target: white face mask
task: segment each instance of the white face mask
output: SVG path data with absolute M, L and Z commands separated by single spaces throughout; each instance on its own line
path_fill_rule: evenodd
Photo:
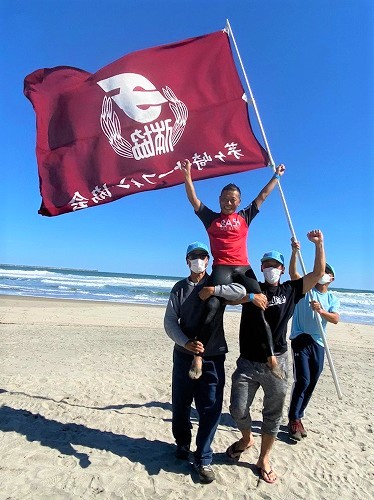
M 275 268 L 269 267 L 271 268 L 267 268 L 263 269 L 263 273 L 266 281 L 271 284 L 276 284 L 279 280 L 282 273 L 282 270 Z
M 190 269 L 195 273 L 200 273 L 204 271 L 207 267 L 207 263 L 205 259 L 194 259 L 189 261 L 190 263 Z
M 320 279 L 318 282 L 318 284 L 323 285 L 331 282 L 332 279 L 330 275 L 325 273 Z

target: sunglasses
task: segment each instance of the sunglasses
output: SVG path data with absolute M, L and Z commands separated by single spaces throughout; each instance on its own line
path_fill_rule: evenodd
M 208 257 L 208 254 L 206 253 L 197 253 L 193 252 L 188 255 L 188 259 L 193 260 L 198 259 L 202 259 L 202 260 Z

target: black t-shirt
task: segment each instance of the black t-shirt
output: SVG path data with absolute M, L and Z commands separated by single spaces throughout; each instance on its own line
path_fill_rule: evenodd
M 299 300 L 304 297 L 303 291 L 303 278 L 291 281 L 287 281 L 276 286 L 271 285 L 267 283 L 259 283 L 262 291 L 266 296 L 268 300 L 268 307 L 265 312 L 265 317 L 270 326 L 273 338 L 275 354 L 281 354 L 287 351 L 287 343 L 286 339 L 287 331 L 287 324 L 293 313 L 296 305 Z M 259 314 L 253 314 L 253 308 L 258 307 L 250 303 L 243 304 L 240 327 L 240 355 L 244 358 L 253 361 L 262 362 L 266 362 L 267 359 L 264 346 L 264 331 Z

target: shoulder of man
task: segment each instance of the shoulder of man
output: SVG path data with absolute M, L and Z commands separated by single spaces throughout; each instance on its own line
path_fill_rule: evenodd
M 330 290 L 328 290 L 328 296 L 329 300 L 333 306 L 340 307 L 340 301 L 336 294 Z
M 192 283 L 189 279 L 189 277 L 187 277 L 175 283 L 172 289 L 172 292 L 176 293 L 180 290 L 187 287 L 191 286 L 191 282 Z M 206 282 L 210 276 L 207 272 L 206 272 L 204 276 L 204 277 L 200 280 L 201 281 L 193 286 L 198 287 L 200 288 L 206 285 Z
M 188 277 L 184 278 L 175 283 L 172 288 L 171 293 L 176 293 L 181 289 L 188 285 Z
M 296 288 L 302 285 L 303 281 L 303 277 L 300 277 L 300 278 L 293 280 L 290 279 L 283 282 L 281 283 L 281 287 L 282 285 L 286 287 Z
M 219 215 L 219 213 L 217 213 L 212 210 L 208 207 L 202 202 L 200 202 L 200 206 L 198 210 L 194 212 L 198 215 L 202 214 L 203 213 L 208 213 L 215 214 Z
M 213 211 L 207 207 L 202 203 L 201 202 L 199 210 L 195 211 L 195 215 L 202 221 L 206 229 L 208 229 L 214 221 L 221 218 L 221 214 Z
M 242 212 L 246 212 L 253 211 L 254 213 L 258 213 L 259 211 L 257 204 L 255 200 L 252 200 L 249 204 L 239 211 Z
M 238 210 L 238 215 L 242 216 L 247 222 L 249 224 L 254 217 L 259 213 L 259 210 L 255 201 L 254 199 L 249 205 L 239 211 Z
M 284 293 L 288 291 L 288 293 L 296 295 L 295 296 L 296 302 L 297 302 L 306 295 L 304 294 L 303 293 L 303 277 L 300 278 L 295 280 L 287 280 L 283 282 L 281 282 L 278 286 L 278 291 Z

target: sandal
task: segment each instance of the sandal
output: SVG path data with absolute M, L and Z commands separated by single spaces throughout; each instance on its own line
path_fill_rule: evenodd
M 243 449 L 238 448 L 239 441 L 237 441 L 235 442 L 227 448 L 226 453 L 227 456 L 233 460 L 238 461 L 240 458 L 241 454 L 249 448 L 252 446 L 250 445 Z
M 273 470 L 271 469 L 268 471 L 267 472 L 264 468 L 258 467 L 259 474 L 262 479 L 267 483 L 272 484 L 277 480 L 277 478 Z M 272 473 L 275 477 L 272 479 L 270 476 Z

